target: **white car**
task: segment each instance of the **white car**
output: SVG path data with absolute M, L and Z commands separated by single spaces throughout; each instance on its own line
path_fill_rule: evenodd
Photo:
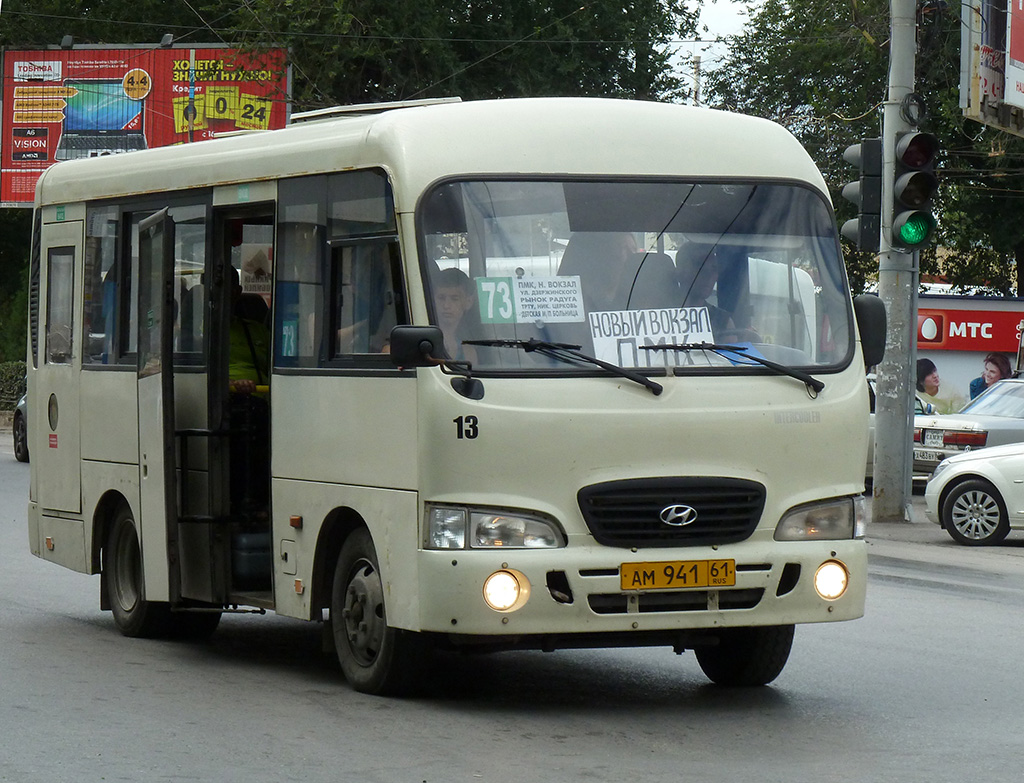
M 927 516 L 931 521 L 941 525 L 957 543 L 973 546 L 989 545 L 1001 542 L 1012 529 L 1024 529 L 1024 443 L 1016 443 L 963 453 L 944 459 L 935 469 L 926 486 L 925 496 Z

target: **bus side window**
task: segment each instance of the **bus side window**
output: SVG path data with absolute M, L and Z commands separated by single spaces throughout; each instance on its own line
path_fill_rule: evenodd
M 297 368 L 317 367 L 322 357 L 324 296 L 324 261 L 326 249 L 326 175 L 285 179 L 279 183 L 276 263 L 274 362 L 276 367 Z
M 320 176 L 291 178 L 279 182 L 277 278 L 275 294 L 275 367 L 312 367 L 350 364 L 361 356 L 385 355 L 391 328 L 406 321 L 393 198 L 386 174 L 377 168 Z
M 113 350 L 116 319 L 117 289 L 116 248 L 118 213 L 115 207 L 90 207 L 88 214 L 86 229 L 84 269 L 84 333 L 83 364 L 91 363 L 108 364 L 117 359 Z
M 47 260 L 46 361 L 52 364 L 66 364 L 72 362 L 73 325 L 74 253 L 74 247 L 58 247 L 49 250 Z
M 388 352 L 388 342 L 391 330 L 398 322 L 398 299 L 393 279 L 388 245 L 377 244 L 360 244 L 335 248 L 332 257 L 332 327 L 335 340 L 332 358 L 358 354 L 380 354 Z

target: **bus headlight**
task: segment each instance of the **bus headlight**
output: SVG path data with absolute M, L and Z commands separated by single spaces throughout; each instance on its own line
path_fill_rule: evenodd
M 821 564 L 815 573 L 814 580 L 814 588 L 821 598 L 832 601 L 841 597 L 846 591 L 849 580 L 849 574 L 844 564 L 834 559 Z
M 530 583 L 525 575 L 514 569 L 503 568 L 487 577 L 483 586 L 483 596 L 486 604 L 492 609 L 499 612 L 509 612 L 517 610 L 527 603 L 530 593 Z
M 450 506 L 427 506 L 424 543 L 426 549 L 505 548 L 557 548 L 565 546 L 565 537 L 557 523 L 553 520 L 522 512 L 510 512 Z
M 864 537 L 865 530 L 864 500 L 861 495 L 855 498 L 850 497 L 794 508 L 783 515 L 775 530 L 774 539 L 778 541 L 835 540 Z

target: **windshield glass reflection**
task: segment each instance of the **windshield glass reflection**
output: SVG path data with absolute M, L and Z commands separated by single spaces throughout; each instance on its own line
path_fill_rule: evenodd
M 852 350 L 848 294 L 831 214 L 824 200 L 812 190 L 790 184 L 596 181 L 490 181 L 445 182 L 428 194 L 420 209 L 420 238 L 434 323 L 442 327 L 449 357 L 471 361 L 476 369 L 546 369 L 557 365 L 544 355 L 463 344 L 468 340 L 537 339 L 577 345 L 598 359 L 633 368 L 696 368 L 751 365 L 707 351 L 645 351 L 642 346 L 707 342 L 743 344 L 752 354 L 792 366 L 815 368 L 840 365 L 849 360 Z

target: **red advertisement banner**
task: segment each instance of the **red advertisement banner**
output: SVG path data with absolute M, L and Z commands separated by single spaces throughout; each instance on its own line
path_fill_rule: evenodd
M 205 140 L 223 132 L 282 128 L 288 117 L 288 65 L 284 48 L 255 55 L 217 46 L 177 47 L 92 48 L 8 51 L 4 52 L 0 200 L 6 204 L 31 204 L 37 179 L 46 168 L 60 161 Z
M 941 350 L 991 352 L 1017 352 L 1020 332 L 1024 326 L 1024 312 L 1017 311 L 991 310 L 919 309 L 917 317 L 917 342 L 919 350 Z

